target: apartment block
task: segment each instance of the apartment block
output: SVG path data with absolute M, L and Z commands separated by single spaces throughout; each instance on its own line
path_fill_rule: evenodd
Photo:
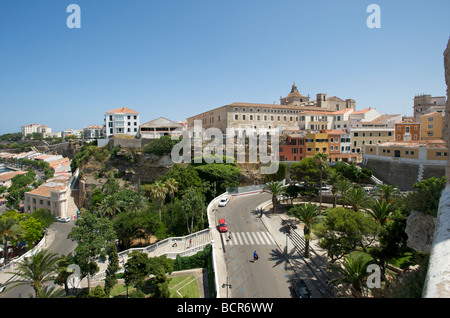
M 420 140 L 421 138 L 421 124 L 416 122 L 399 122 L 395 123 L 395 141 L 403 141 Z
M 289 134 L 282 136 L 279 145 L 279 161 L 299 161 L 303 159 L 306 155 L 305 133 L 292 133 L 294 134 Z
M 421 131 L 420 133 L 422 139 L 432 140 L 441 139 L 443 138 L 443 113 L 437 112 L 430 113 L 419 116 L 420 127 Z
M 133 136 L 137 136 L 138 135 L 140 123 L 139 118 L 139 113 L 131 109 L 124 107 L 122 107 L 117 109 L 109 111 L 105 113 L 105 129 L 106 137 L 108 138 L 115 135 L 121 134 L 125 134 Z

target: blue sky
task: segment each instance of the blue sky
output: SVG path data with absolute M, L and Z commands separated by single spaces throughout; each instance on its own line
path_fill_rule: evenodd
M 446 94 L 443 66 L 443 53 L 450 35 L 450 0 L 412 1 L 343 0 L 339 1 L 263 0 L 58 0 L 47 1 L 1 0 L 0 5 L 0 134 L 20 131 L 20 126 L 32 123 L 48 125 L 56 132 L 66 129 L 79 129 L 94 124 L 103 124 L 104 112 L 124 106 L 139 111 L 143 123 L 161 116 L 177 121 L 210 109 L 234 102 L 279 103 L 279 98 L 288 94 L 293 82 L 297 83 L 300 92 L 314 99 L 317 93 L 355 99 L 357 109 L 375 106 L 381 113 L 412 115 L 413 95 L 425 93 L 440 97 Z M 81 29 L 68 29 L 66 7 L 73 2 L 81 7 Z M 373 2 L 381 7 L 381 29 L 368 29 L 366 7 Z

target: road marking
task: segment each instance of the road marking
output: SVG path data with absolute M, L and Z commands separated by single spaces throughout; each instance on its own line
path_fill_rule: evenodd
M 243 245 L 240 234 L 239 232 L 236 232 L 236 236 L 238 239 L 240 245 Z
M 276 244 L 273 238 L 269 232 L 263 231 L 258 231 L 254 232 L 233 232 L 230 239 L 225 240 L 225 245 L 274 245 Z M 227 236 L 230 234 L 226 234 Z
M 249 240 L 251 245 L 255 244 L 254 243 L 251 236 L 249 232 L 246 232 L 247 235 L 245 236 L 247 236 Z

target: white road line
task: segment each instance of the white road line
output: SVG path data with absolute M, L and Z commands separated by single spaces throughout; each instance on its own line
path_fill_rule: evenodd
M 244 245 L 242 244 L 242 240 L 239 232 L 236 232 L 236 237 L 238 238 L 239 242 L 240 245 Z
M 255 244 L 254 243 L 251 236 L 249 232 L 246 232 L 246 233 L 251 245 Z
M 262 237 L 260 232 L 256 232 L 256 233 L 260 239 L 262 245 L 265 245 L 266 244 L 263 238 Z
M 255 238 L 255 244 L 260 244 L 258 238 L 259 237 L 257 237 L 255 232 L 251 232 L 251 235 L 252 233 L 254 240 Z
M 240 233 L 242 234 L 242 239 L 243 237 L 244 244 L 248 245 L 249 244 L 247 240 L 247 237 L 245 232 Z

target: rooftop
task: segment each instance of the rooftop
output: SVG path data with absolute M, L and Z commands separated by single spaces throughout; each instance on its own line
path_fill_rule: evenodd
M 139 113 L 135 111 L 126 107 L 122 107 L 120 108 L 106 112 L 108 114 L 119 114 L 123 113 L 128 114 L 137 114 Z

